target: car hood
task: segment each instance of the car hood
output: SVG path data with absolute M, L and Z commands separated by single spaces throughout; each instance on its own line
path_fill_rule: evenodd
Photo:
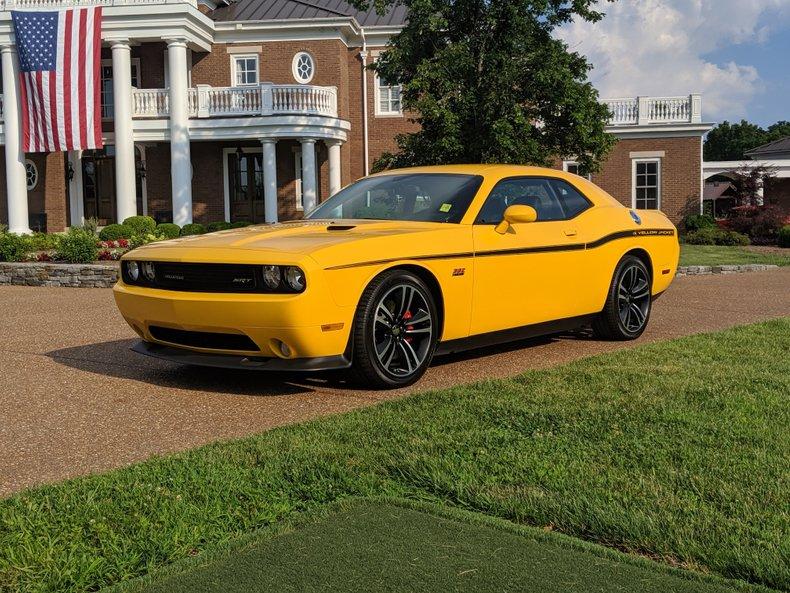
M 422 243 L 417 235 L 444 235 L 458 231 L 460 225 L 445 223 L 398 221 L 350 220 L 308 220 L 246 227 L 154 243 L 136 249 L 128 256 L 133 259 L 149 258 L 153 260 L 192 261 L 270 261 L 275 264 L 281 261 L 294 261 L 310 255 L 323 264 L 328 257 L 333 260 L 338 257 L 348 260 L 370 258 L 369 248 L 376 244 L 387 250 L 396 245 L 410 245 L 422 255 L 435 252 L 436 242 Z M 391 257 L 408 254 L 390 253 Z

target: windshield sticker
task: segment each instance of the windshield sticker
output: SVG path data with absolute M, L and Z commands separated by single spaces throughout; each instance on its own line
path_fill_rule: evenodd
M 452 204 L 448 203 L 444 203 L 440 206 L 439 211 L 445 213 L 450 211 L 452 206 Z

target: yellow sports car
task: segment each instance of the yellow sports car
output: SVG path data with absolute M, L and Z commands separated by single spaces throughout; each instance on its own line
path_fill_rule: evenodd
M 143 340 L 134 349 L 144 354 L 192 364 L 234 368 L 313 370 L 349 368 L 368 385 L 380 387 L 404 386 L 419 379 L 437 352 L 449 352 L 590 325 L 601 338 L 627 340 L 640 336 L 649 321 L 652 300 L 671 284 L 678 263 L 679 247 L 675 226 L 660 212 L 629 210 L 588 180 L 556 170 L 524 166 L 460 165 L 396 170 L 370 176 L 348 186 L 307 214 L 306 220 L 244 228 L 150 244 L 123 256 L 121 278 L 114 290 L 117 305 L 126 320 Z

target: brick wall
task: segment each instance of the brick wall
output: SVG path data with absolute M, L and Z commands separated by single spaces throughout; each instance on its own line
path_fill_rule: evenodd
M 609 155 L 600 172 L 592 176 L 592 181 L 628 207 L 632 206 L 632 159 L 631 154 L 645 151 L 658 152 L 663 151 L 664 155 L 661 159 L 661 209 L 673 222 L 677 223 L 689 212 L 699 213 L 701 166 L 700 136 L 693 137 L 620 139 Z M 561 161 L 557 161 L 557 168 L 561 168 Z

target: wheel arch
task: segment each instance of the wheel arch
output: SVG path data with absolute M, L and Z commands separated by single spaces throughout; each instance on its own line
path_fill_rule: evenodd
M 621 258 L 629 255 L 634 256 L 641 260 L 646 267 L 650 275 L 651 285 L 655 275 L 655 271 L 652 263 L 652 259 L 647 251 L 640 247 L 636 247 L 638 248 L 633 248 L 624 253 Z
M 421 265 L 410 263 L 396 263 L 388 267 L 379 270 L 373 275 L 367 281 L 360 292 L 360 295 L 364 293 L 368 286 L 383 274 L 395 270 L 402 270 L 410 272 L 419 277 L 426 285 L 429 289 L 434 300 L 437 309 L 439 330 L 438 334 L 440 342 L 444 329 L 445 307 L 443 292 L 437 277 L 431 270 Z

